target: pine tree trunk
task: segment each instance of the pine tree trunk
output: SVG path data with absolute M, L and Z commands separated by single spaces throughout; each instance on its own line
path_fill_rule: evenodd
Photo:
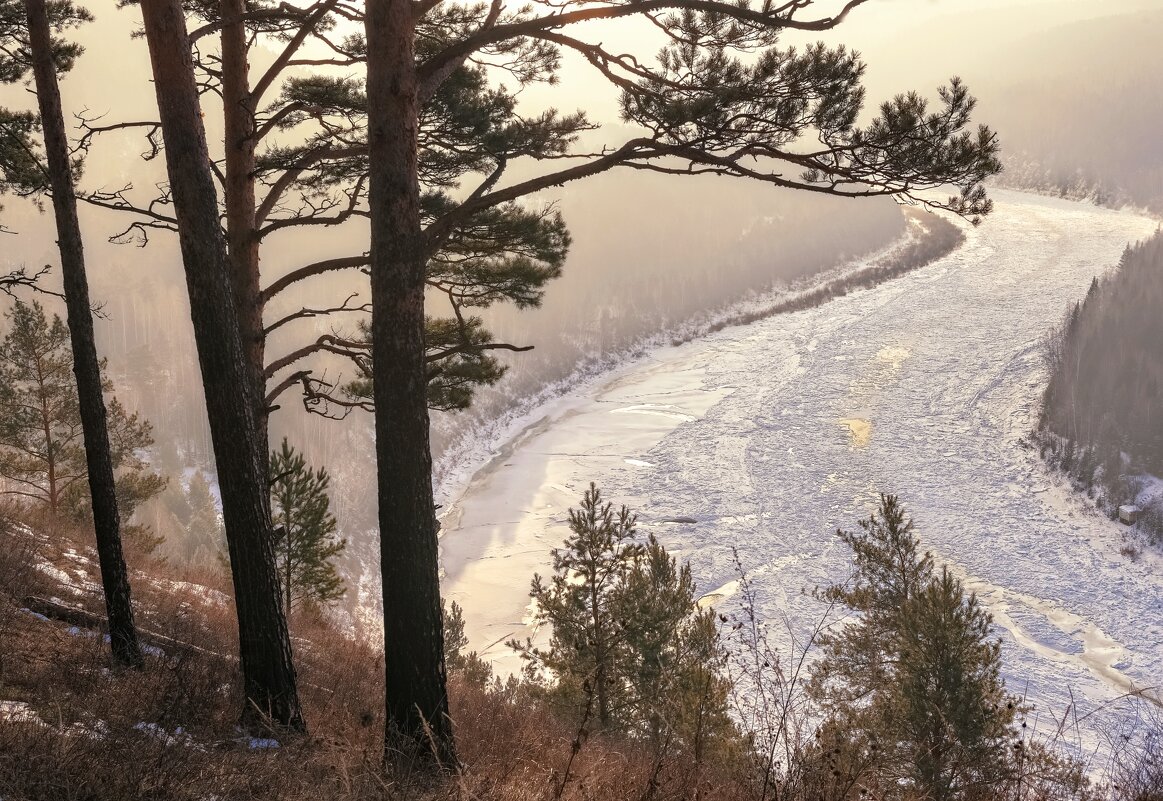
M 246 11 L 245 0 L 221 0 L 220 17 L 225 22 L 221 36 L 222 60 L 222 87 L 224 122 L 224 196 L 228 251 L 242 344 L 257 397 L 256 420 L 259 454 L 265 477 L 268 446 L 264 372 L 265 342 L 259 268 L 259 240 L 255 226 L 256 203 L 255 166 L 256 129 L 254 101 L 249 87 L 247 29 L 241 18 Z
M 291 537 L 290 522 L 285 520 L 284 525 L 283 538 L 285 558 L 284 581 L 285 603 L 285 610 L 289 616 L 292 608 L 292 579 L 293 561 Z
M 368 130 L 370 166 L 372 341 L 385 647 L 386 710 L 385 761 L 421 761 L 434 770 L 455 768 L 455 753 L 446 688 L 436 532 L 434 522 L 424 348 L 424 295 L 425 261 L 419 209 L 418 156 L 418 101 L 413 49 L 413 14 L 410 0 L 368 0 L 366 15 L 368 62 Z
M 98 356 L 96 350 L 82 242 L 73 187 L 68 144 L 57 77 L 52 54 L 52 41 L 45 0 L 25 0 L 33 67 L 52 192 L 72 348 L 86 456 L 99 564 L 102 577 L 112 654 L 120 665 L 141 666 L 142 656 L 133 617 L 129 579 L 123 555 L 119 515 Z M 56 488 L 52 488 L 54 508 Z
M 240 337 L 237 310 L 193 72 L 193 66 L 180 0 L 144 0 L 141 5 L 166 149 L 167 167 L 174 201 L 197 348 L 219 480 L 236 603 L 246 704 L 242 718 L 246 725 L 260 729 L 267 719 L 296 730 L 304 729 L 274 553 L 271 515 L 264 468 L 258 457 L 255 390 Z
M 47 496 L 49 507 L 51 524 L 55 527 L 58 513 L 59 494 L 57 489 L 56 470 L 56 462 L 57 454 L 52 432 L 52 417 L 49 410 L 45 385 L 46 381 L 38 358 L 38 394 L 41 400 L 41 428 L 45 437 L 45 455 L 48 487 Z
M 601 607 L 596 580 L 590 586 L 590 599 L 595 641 L 594 645 L 595 655 L 594 687 L 598 702 L 598 717 L 599 725 L 602 730 L 608 729 L 610 725 L 610 709 L 608 688 L 607 665 L 608 656 L 606 636 L 602 624 L 605 614 Z

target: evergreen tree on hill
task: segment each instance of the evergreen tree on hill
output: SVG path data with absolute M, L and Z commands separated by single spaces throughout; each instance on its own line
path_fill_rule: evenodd
M 616 616 L 625 622 L 625 651 L 623 670 L 629 691 L 628 725 L 631 731 L 661 749 L 667 742 L 689 745 L 699 760 L 717 745 L 735 742 L 738 734 L 727 712 L 729 685 L 720 673 L 724 655 L 720 644 L 716 618 L 711 608 L 699 609 L 689 563 L 679 566 L 652 534 L 617 592 L 615 600 Z
M 595 704 L 594 714 L 599 728 L 610 729 L 620 720 L 628 704 L 627 689 L 620 676 L 626 649 L 626 619 L 618 613 L 618 592 L 643 550 L 634 540 L 636 518 L 624 506 L 616 516 L 610 503 L 602 503 L 601 491 L 591 483 L 578 510 L 569 509 L 570 535 L 563 548 L 552 550 L 554 573 L 547 584 L 539 574 L 534 577 L 530 594 L 536 603 L 538 623 L 553 626 L 549 647 L 544 650 L 514 641 L 510 644 L 526 658 L 530 676 L 547 669 L 557 681 L 551 695 L 579 718 L 588 705 Z
M 531 591 L 540 624 L 553 626 L 549 646 L 543 650 L 527 643 L 509 642 L 527 660 L 527 675 L 539 682 L 549 681 L 543 693 L 572 720 L 592 718 L 599 730 L 619 732 L 650 743 L 660 755 L 668 749 L 687 748 L 697 760 L 738 742 L 738 734 L 727 712 L 728 685 L 719 672 L 723 656 L 713 612 L 698 608 L 690 567 L 678 564 L 652 535 L 645 544 L 634 542 L 635 518 L 624 506 L 616 515 L 611 504 L 602 502 L 601 493 L 592 483 L 578 510 L 570 510 L 571 536 L 553 554 L 554 574 L 548 583 L 536 576 Z
M 186 531 L 182 552 L 185 559 L 195 565 L 220 565 L 225 557 L 225 536 L 217 504 L 206 480 L 201 471 L 195 471 L 189 481 L 184 494 L 185 507 L 182 511 L 181 520 Z
M 90 519 L 87 484 L 87 468 L 77 390 L 73 374 L 69 330 L 57 314 L 50 321 L 38 301 L 28 305 L 18 300 L 7 315 L 10 329 L 0 345 L 0 474 L 8 484 L 4 492 L 45 506 L 53 517 L 66 514 L 75 519 Z M 151 470 L 142 453 L 153 445 L 152 425 L 127 411 L 115 397 L 108 406 L 108 426 L 118 503 L 127 520 L 138 506 L 161 492 L 168 480 Z M 157 544 L 142 527 L 126 527 L 126 533 L 144 544 Z M 103 389 L 108 392 L 112 387 L 106 378 Z
M 847 797 L 861 787 L 887 799 L 922 797 L 942 801 L 994 798 L 1014 772 L 1009 740 L 1019 702 L 1007 693 L 1000 677 L 1000 644 L 990 640 L 991 617 L 946 568 L 935 575 L 931 553 L 921 553 L 910 521 L 895 496 L 882 495 L 879 510 L 860 523 L 860 532 L 837 532 L 855 553 L 856 574 L 850 584 L 830 586 L 819 595 L 860 615 L 855 621 L 820 637 L 823 655 L 815 667 L 807 691 L 827 715 L 816 745 L 817 786 L 826 797 Z
M 337 536 L 337 520 L 330 514 L 328 491 L 330 478 L 325 469 L 315 470 L 307 466 L 305 458 L 294 450 L 284 438 L 278 451 L 271 453 L 270 474 L 272 478 L 272 508 L 275 527 L 275 550 L 285 607 L 288 611 L 305 603 L 325 605 L 341 598 L 347 589 L 334 564 L 334 560 L 346 547 L 347 541 Z
M 465 651 L 469 643 L 466 633 L 462 607 L 454 601 L 443 608 L 445 662 L 450 673 L 459 673 L 468 685 L 480 688 L 485 687 L 495 680 L 491 665 L 487 662 L 475 651 Z
M 830 586 L 818 594 L 822 599 L 861 614 L 859 625 L 845 627 L 835 632 L 824 631 L 817 640 L 823 656 L 813 675 L 812 690 L 833 711 L 866 698 L 878 687 L 889 682 L 889 673 L 895 658 L 891 642 L 899 626 L 901 609 L 932 579 L 933 559 L 929 552 L 921 552 L 913 533 L 913 524 L 895 496 L 882 494 L 879 509 L 858 523 L 859 531 L 837 531 L 837 535 L 854 553 L 855 574 L 848 584 Z
M 902 615 L 895 691 L 889 718 L 899 739 L 891 744 L 899 750 L 897 756 L 908 769 L 903 776 L 936 801 L 996 797 L 998 784 L 1009 777 L 1011 721 L 1018 706 L 1016 700 L 1006 694 L 1000 675 L 1000 644 L 990 640 L 991 618 L 972 594 L 966 595 L 961 582 L 944 568 L 907 604 Z

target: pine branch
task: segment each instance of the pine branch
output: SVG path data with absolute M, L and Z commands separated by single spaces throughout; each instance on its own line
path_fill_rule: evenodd
M 367 255 L 337 258 L 313 263 L 297 269 L 281 277 L 272 283 L 269 287 L 262 291 L 261 300 L 264 305 L 277 295 L 292 285 L 303 280 L 330 272 L 349 269 L 359 269 L 366 268 L 370 262 Z
M 349 312 L 363 312 L 371 314 L 371 307 L 369 303 L 364 303 L 356 305 L 349 305 L 351 301 L 358 297 L 358 293 L 352 293 L 340 305 L 327 308 L 313 308 L 303 307 L 298 311 L 287 315 L 264 328 L 264 335 L 269 335 L 274 331 L 283 326 L 296 320 Z
M 491 45 L 576 24 L 650 14 L 659 11 L 692 11 L 715 15 L 767 29 L 788 29 L 817 32 L 827 31 L 839 25 L 851 11 L 869 0 L 851 0 L 834 16 L 810 20 L 799 20 L 794 16 L 803 4 L 789 3 L 772 11 L 756 11 L 743 4 L 735 4 L 706 0 L 643 0 L 636 2 L 614 5 L 603 5 L 558 13 L 485 28 L 446 48 L 421 64 L 418 70 L 420 85 L 432 91 L 431 83 L 435 83 L 450 63 L 460 64 L 473 53 Z

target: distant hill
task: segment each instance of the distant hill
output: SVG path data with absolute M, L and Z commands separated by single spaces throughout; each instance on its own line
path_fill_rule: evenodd
M 898 31 L 891 41 L 852 41 L 869 63 L 870 104 L 907 89 L 927 90 L 955 75 L 962 77 L 979 103 L 974 120 L 990 125 L 1000 136 L 1006 171 L 1000 181 L 1012 187 L 1094 199 L 1111 205 L 1132 204 L 1163 213 L 1163 48 L 1159 47 L 1163 7 L 1116 14 L 1114 4 L 1092 4 L 1096 18 L 1070 20 L 1064 12 L 1080 13 L 1075 3 L 1061 13 L 1057 4 L 1044 4 L 1031 8 L 981 9 Z
M 994 83 L 986 79 L 974 87 L 981 99 L 980 116 L 1000 131 L 1007 162 L 1007 182 L 1029 188 L 1094 191 L 1101 202 L 1128 202 L 1163 212 L 1163 49 L 1158 46 L 1163 24 L 1163 10 L 1069 24 L 1022 41 L 995 75 Z

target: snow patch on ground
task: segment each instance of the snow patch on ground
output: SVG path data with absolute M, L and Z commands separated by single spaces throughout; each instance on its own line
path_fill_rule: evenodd
M 230 600 L 226 594 L 218 590 L 190 582 L 165 579 L 150 579 L 154 585 L 173 594 L 188 595 L 195 596 L 204 601 L 215 606 L 224 607 L 228 605 Z
M 150 722 L 139 722 L 133 726 L 133 729 L 149 737 L 161 741 L 166 747 L 177 745 L 187 746 L 193 744 L 193 740 L 180 726 L 174 729 L 172 734 L 168 732 L 158 724 Z
M 12 724 L 23 724 L 41 727 L 47 727 L 47 725 L 35 710 L 27 702 L 4 700 L 0 700 L 0 722 Z
M 73 586 L 73 579 L 69 574 L 53 565 L 46 562 L 37 562 L 34 566 L 37 571 L 47 576 L 55 581 L 59 584 L 64 585 L 76 592 L 77 588 Z

